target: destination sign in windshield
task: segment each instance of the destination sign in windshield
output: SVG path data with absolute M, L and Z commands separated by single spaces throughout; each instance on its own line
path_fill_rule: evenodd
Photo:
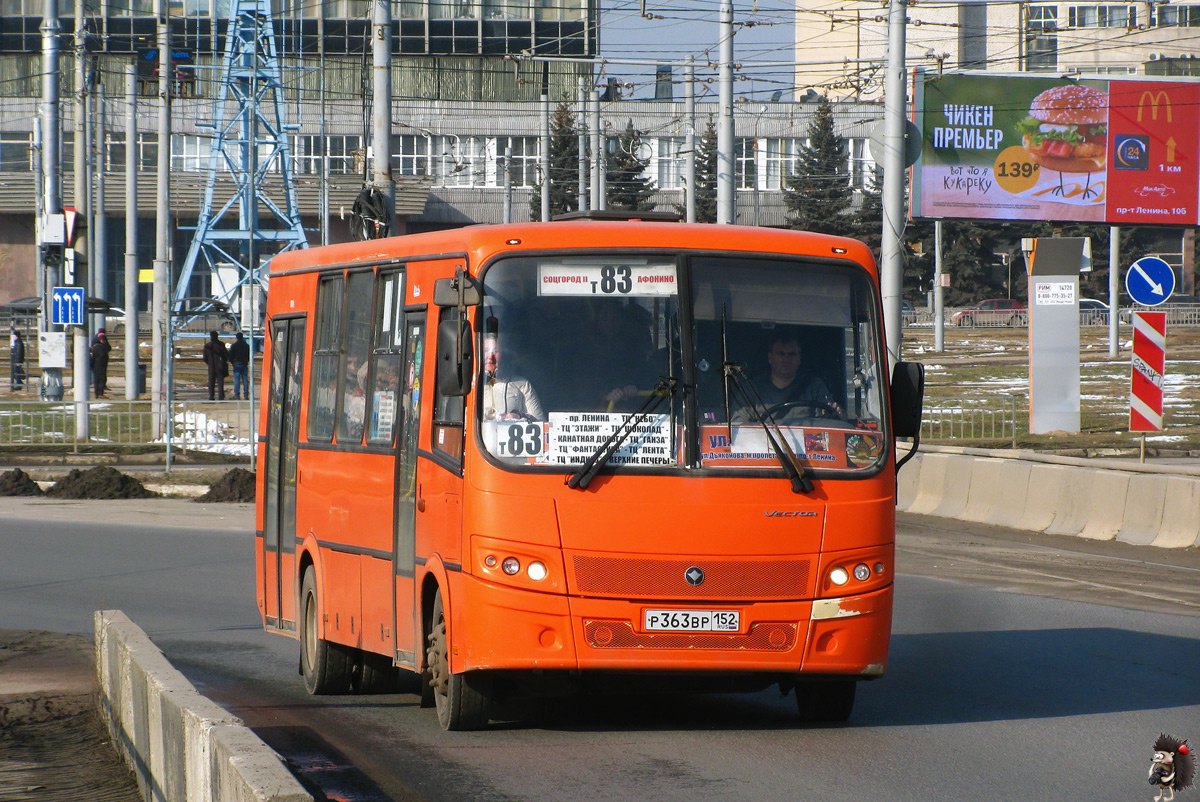
M 628 297 L 649 296 L 674 296 L 679 291 L 674 263 L 641 263 L 622 260 L 618 263 L 600 262 L 560 264 L 545 263 L 539 264 L 538 291 L 539 296 L 602 296 Z

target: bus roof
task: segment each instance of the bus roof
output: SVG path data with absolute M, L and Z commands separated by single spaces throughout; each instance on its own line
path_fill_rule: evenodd
M 284 273 L 299 269 L 381 263 L 416 257 L 468 255 L 472 273 L 490 257 L 505 251 L 527 251 L 584 250 L 618 248 L 717 251 L 778 254 L 799 254 L 852 259 L 865 265 L 875 274 L 874 258 L 867 246 L 858 240 L 808 232 L 748 226 L 631 221 L 583 220 L 492 225 L 479 225 L 359 242 L 353 242 L 286 252 L 272 260 L 271 273 Z

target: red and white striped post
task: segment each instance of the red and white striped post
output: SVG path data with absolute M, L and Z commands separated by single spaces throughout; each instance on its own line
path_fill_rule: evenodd
M 1131 378 L 1131 401 L 1129 430 L 1133 432 L 1161 431 L 1163 424 L 1163 388 L 1165 371 L 1166 312 L 1135 312 L 1132 317 L 1134 333 Z

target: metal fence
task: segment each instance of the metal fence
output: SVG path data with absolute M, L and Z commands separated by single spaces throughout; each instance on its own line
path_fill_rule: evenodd
M 179 401 L 171 405 L 169 417 L 171 425 L 168 433 L 155 437 L 151 401 L 94 400 L 85 402 L 0 402 L 0 446 L 21 445 L 135 445 L 168 444 L 183 451 L 196 450 L 250 457 L 257 438 L 257 406 L 243 400 L 215 401 Z M 88 419 L 88 437 L 84 440 L 77 436 L 77 406 Z
M 974 439 L 1008 440 L 1015 448 L 1018 404 L 1023 405 L 1025 400 L 1017 395 L 966 398 L 938 396 L 926 399 L 922 421 L 922 440 Z
M 1019 312 L 1008 310 L 1002 312 L 974 313 L 967 307 L 945 307 L 943 318 L 945 327 L 986 328 L 1028 327 L 1029 314 L 1027 310 Z M 1152 308 L 1140 306 L 1127 307 L 1121 306 L 1118 318 L 1120 326 L 1130 325 L 1132 311 L 1154 311 L 1165 312 L 1168 325 L 1187 326 L 1200 325 L 1200 303 L 1188 301 L 1164 304 Z M 922 307 L 903 312 L 903 326 L 910 328 L 932 328 L 936 318 L 932 310 Z M 1102 309 L 1080 308 L 1080 326 L 1084 328 L 1108 326 L 1109 311 Z

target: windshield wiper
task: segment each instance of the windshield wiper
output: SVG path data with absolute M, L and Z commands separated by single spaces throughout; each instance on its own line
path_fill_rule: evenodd
M 727 351 L 725 333 L 726 323 L 724 309 L 722 315 L 722 369 L 725 398 L 726 423 L 729 444 L 732 450 L 733 441 L 732 422 L 729 403 L 731 386 L 738 401 L 748 408 L 765 433 L 774 452 L 790 481 L 793 494 L 810 494 L 814 488 L 813 482 L 805 472 L 773 417 L 764 417 L 762 400 L 754 386 L 745 376 L 743 367 L 739 364 L 730 362 Z
M 659 380 L 641 406 L 627 417 L 599 446 L 589 459 L 574 473 L 566 477 L 565 482 L 571 488 L 586 489 L 594 477 L 642 422 L 651 416 L 665 398 L 669 398 L 675 391 L 678 380 L 673 377 L 667 377 Z

